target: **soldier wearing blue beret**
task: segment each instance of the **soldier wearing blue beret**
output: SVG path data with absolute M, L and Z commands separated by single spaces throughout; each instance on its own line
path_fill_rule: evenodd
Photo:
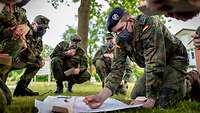
M 118 46 L 115 50 L 115 52 L 112 66 L 111 71 L 105 81 L 105 86 L 103 90 L 98 94 L 93 96 L 89 96 L 85 97 L 84 102 L 92 108 L 97 108 L 101 106 L 106 99 L 114 94 L 121 81 L 122 81 L 126 58 L 128 57 L 134 62 L 141 67 L 144 68 L 144 75 L 139 78 L 136 82 L 131 94 L 132 101 L 131 104 L 141 104 L 145 108 L 152 108 L 155 106 L 167 107 L 166 106 L 174 104 L 187 96 L 188 97 L 194 99 L 200 100 L 200 77 L 198 72 L 194 71 L 187 73 L 188 65 L 189 64 L 188 57 L 186 49 L 180 40 L 173 36 L 168 30 L 161 22 L 157 20 L 152 17 L 141 15 L 133 17 L 122 8 L 114 8 L 111 12 L 108 17 L 107 26 L 108 31 L 116 33 L 117 37 L 116 42 Z

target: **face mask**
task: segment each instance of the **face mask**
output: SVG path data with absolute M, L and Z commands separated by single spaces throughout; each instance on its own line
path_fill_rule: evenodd
M 109 49 L 112 49 L 113 48 L 113 44 L 111 43 L 109 43 L 108 46 Z
M 41 26 L 37 26 L 37 30 L 38 31 L 34 32 L 34 36 L 35 35 L 39 37 L 42 37 L 46 32 L 46 28 L 45 28 Z
M 133 36 L 133 32 L 129 32 L 127 28 L 127 24 L 126 23 L 126 28 L 121 32 L 118 34 L 117 35 L 119 39 L 120 40 L 124 42 L 130 42 Z
M 78 48 L 77 47 L 77 43 L 73 42 L 72 40 L 70 44 L 69 43 L 69 48 L 74 49 Z

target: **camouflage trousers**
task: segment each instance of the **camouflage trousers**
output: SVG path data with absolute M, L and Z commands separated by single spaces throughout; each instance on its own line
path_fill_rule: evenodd
M 16 70 L 26 68 L 25 72 L 24 73 L 20 78 L 20 80 L 31 80 L 36 74 L 39 70 L 39 69 L 43 67 L 44 63 L 42 59 L 43 58 L 38 58 L 37 60 L 29 62 L 30 61 L 26 61 L 20 60 L 20 62 L 13 62 L 12 68 L 11 66 L 10 69 L 7 71 L 8 72 L 2 75 L 2 79 L 5 83 L 6 82 L 9 72 L 13 71 L 11 70 Z
M 102 87 L 104 87 L 104 82 L 106 77 L 107 77 L 111 70 L 111 67 L 108 67 L 104 61 L 99 59 L 97 61 L 96 59 L 95 65 L 97 74 L 98 74 L 102 82 Z
M 6 39 L 2 41 L 1 40 L 0 54 L 7 54 L 13 59 L 11 59 L 12 61 L 10 62 L 15 62 L 17 56 L 20 52 L 22 48 L 23 45 L 21 40 L 20 39 L 16 40 L 11 39 L 13 38 L 10 38 Z M 9 70 L 13 67 L 9 65 L 5 65 L 0 62 L 0 69 L 1 67 L 0 72 L 1 73 L 0 77 L 5 74 L 9 72 Z
M 51 70 L 53 75 L 57 82 L 57 85 L 62 87 L 62 83 L 63 81 L 67 81 L 71 84 L 76 84 L 74 83 L 80 84 L 89 80 L 90 80 L 91 75 L 90 74 L 87 70 L 82 72 L 81 71 L 79 75 L 71 75 L 67 77 L 66 75 L 65 77 L 64 71 L 68 71 L 66 70 L 71 69 L 69 68 L 67 69 L 63 67 L 63 61 L 62 59 L 58 57 L 54 57 L 51 62 Z
M 186 87 L 185 83 L 185 79 L 186 73 L 183 73 L 170 66 L 167 66 L 163 76 L 163 82 L 159 89 L 161 89 L 157 93 L 156 105 L 158 106 L 165 107 L 169 105 L 172 105 L 176 103 L 185 97 Z M 134 99 L 139 96 L 146 96 L 146 85 L 145 87 L 146 80 L 146 76 L 144 75 L 137 80 L 133 89 L 131 93 L 131 98 Z
M 104 61 L 99 59 L 97 61 L 96 59 L 95 65 L 97 74 L 98 74 L 102 82 L 102 87 L 104 87 L 104 82 L 106 78 L 110 72 L 111 70 L 111 65 L 109 68 Z M 115 93 L 118 94 L 118 93 L 122 94 L 126 94 L 128 89 L 128 85 L 127 80 L 124 76 L 123 78 L 124 82 L 121 83 L 117 89 Z M 127 75 L 126 73 L 125 76 Z

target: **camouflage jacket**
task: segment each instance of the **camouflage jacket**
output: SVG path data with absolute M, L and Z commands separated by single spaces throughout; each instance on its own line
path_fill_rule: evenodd
M 117 88 L 121 81 L 123 76 L 123 72 L 125 67 L 125 62 L 127 55 L 134 62 L 138 64 L 139 66 L 144 68 L 144 73 L 146 76 L 146 96 L 149 98 L 156 98 L 156 93 L 158 92 L 161 85 L 163 81 L 163 76 L 165 71 L 165 67 L 168 65 L 184 73 L 187 69 L 188 65 L 188 61 L 186 49 L 179 39 L 171 35 L 171 34 L 165 26 L 157 20 L 152 18 L 153 17 L 147 17 L 143 15 L 140 15 L 135 18 L 135 22 L 133 28 L 133 36 L 132 40 L 128 43 L 116 43 L 120 46 L 115 49 L 116 53 L 114 56 L 113 64 L 111 73 L 109 75 L 106 80 L 106 86 L 114 92 Z M 174 75 L 174 79 L 180 79 L 175 76 Z M 184 76 L 182 79 L 184 80 Z
M 5 7 L 0 14 L 0 34 L 1 32 L 1 31 L 7 28 L 22 24 L 26 24 L 28 22 L 27 19 L 26 14 L 26 10 L 20 7 L 14 7 L 14 12 L 12 13 L 11 14 L 7 8 L 9 7 Z
M 109 64 L 111 64 L 112 60 L 113 59 L 107 58 L 106 57 L 105 59 L 104 54 L 108 53 L 112 53 L 113 52 L 113 48 L 111 51 L 106 44 L 104 46 L 103 44 L 95 54 L 94 58 L 93 59 L 93 64 L 95 64 L 96 60 L 100 59 Z
M 106 59 L 103 55 L 107 53 L 114 53 L 114 47 L 111 51 L 106 44 L 104 45 L 102 45 L 96 53 L 93 59 L 93 64 L 95 65 L 96 60 L 97 60 L 99 59 L 104 61 L 105 62 L 108 69 L 111 70 L 111 66 L 113 59 L 107 58 Z M 123 77 L 123 81 L 124 80 L 128 81 L 131 77 L 132 73 L 132 69 L 130 60 L 127 56 L 127 59 L 125 65 L 125 76 Z
M 37 60 L 39 57 L 39 60 L 42 60 L 42 57 L 40 55 L 43 49 L 43 44 L 42 37 L 35 36 L 33 33 L 33 29 L 31 28 L 26 36 L 26 41 L 28 48 L 25 50 L 21 52 L 20 53 L 18 57 L 21 59 L 19 60 L 25 61 L 29 61 L 29 62 Z
M 0 50 L 2 53 L 6 53 L 13 57 L 12 58 L 14 61 L 16 57 L 19 53 L 22 45 L 22 40 L 13 40 L 13 31 L 12 31 L 8 28 L 14 27 L 21 24 L 27 24 L 26 10 L 20 7 L 15 6 L 13 10 L 15 11 L 11 13 L 6 5 L 0 14 Z
M 64 63 L 67 62 L 71 64 L 67 65 L 69 64 L 63 64 L 65 67 L 65 65 L 69 68 L 73 68 L 69 65 L 73 64 L 77 65 L 75 66 L 76 68 L 79 64 L 80 68 L 80 72 L 82 72 L 86 70 L 87 70 L 88 65 L 87 64 L 87 58 L 85 54 L 85 52 L 81 47 L 77 46 L 76 51 L 76 52 L 75 56 L 69 57 L 65 55 L 65 52 L 70 49 L 69 44 L 68 42 L 63 41 L 59 43 L 55 48 L 50 56 L 51 59 L 55 58 L 53 57 L 58 57 L 62 59 Z

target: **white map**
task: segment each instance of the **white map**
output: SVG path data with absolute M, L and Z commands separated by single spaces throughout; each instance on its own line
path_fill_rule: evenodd
M 70 96 L 72 97 L 66 96 L 49 96 L 43 101 L 35 100 L 35 107 L 37 107 L 39 111 L 38 113 L 51 113 L 53 105 L 54 106 L 59 106 L 61 107 L 68 108 L 69 112 L 71 113 L 75 113 L 94 112 L 101 112 L 112 111 L 124 109 L 131 108 L 139 107 L 143 105 L 128 105 L 115 99 L 111 98 L 107 99 L 101 107 L 97 109 L 92 109 L 83 102 L 84 97 L 76 96 Z

